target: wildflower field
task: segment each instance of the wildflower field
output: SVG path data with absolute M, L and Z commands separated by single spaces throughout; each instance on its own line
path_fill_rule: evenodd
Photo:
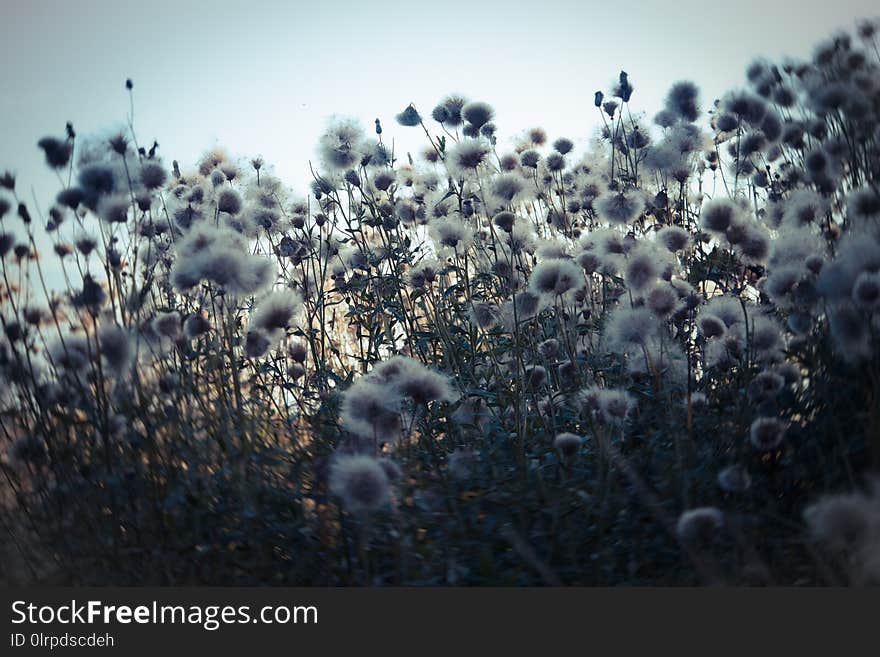
M 156 143 L 139 141 L 134 120 L 138 81 L 125 82 L 133 106 L 127 129 L 106 139 L 80 136 L 72 125 L 35 141 L 58 180 L 57 196 L 37 200 L 10 169 L 0 177 L 0 323 L 0 563 L 2 582 L 92 585 L 862 585 L 880 583 L 880 410 L 880 51 L 874 22 L 819 43 L 811 61 L 756 61 L 721 99 L 703 98 L 693 82 L 671 80 L 663 107 L 638 106 L 638 71 L 620 72 L 613 87 L 596 92 L 594 107 L 570 107 L 599 121 L 599 130 L 562 137 L 526 125 L 518 135 L 497 135 L 491 99 L 444 96 L 433 108 L 413 105 L 370 126 L 336 116 L 317 145 L 311 189 L 294 191 L 273 175 L 270 163 L 211 150 L 199 162 L 177 162 Z M 422 152 L 396 153 L 391 135 L 400 130 L 424 135 Z M 50 259 L 60 265 L 60 280 L 46 276 Z

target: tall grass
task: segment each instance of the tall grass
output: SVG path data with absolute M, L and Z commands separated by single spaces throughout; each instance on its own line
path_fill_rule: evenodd
M 863 584 L 880 580 L 880 498 L 870 483 L 880 464 L 880 147 L 880 59 L 873 23 L 819 45 L 812 61 L 779 65 L 759 60 L 747 70 L 747 84 L 706 107 L 693 83 L 677 81 L 654 116 L 638 111 L 636 82 L 623 72 L 614 88 L 595 94 L 600 131 L 579 143 L 533 128 L 502 149 L 490 104 L 451 96 L 426 113 L 412 104 L 397 116 L 397 129 L 424 132 L 425 153 L 401 162 L 378 119 L 371 135 L 353 120 L 334 120 L 320 140 L 309 197 L 297 197 L 261 162 L 210 152 L 191 170 L 164 163 L 157 145 L 139 144 L 131 117 L 126 133 L 87 141 L 74 133 L 39 140 L 61 189 L 49 207 L 23 196 L 12 173 L 2 176 L 2 218 L 2 506 L 5 580 L 89 584 L 590 584 Z M 59 259 L 63 281 L 46 280 L 47 258 Z

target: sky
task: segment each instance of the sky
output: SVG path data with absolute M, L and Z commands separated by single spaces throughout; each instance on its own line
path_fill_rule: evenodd
M 130 102 L 123 82 L 134 80 L 135 128 L 142 145 L 157 139 L 165 162 L 177 159 L 186 170 L 207 150 L 219 144 L 238 157 L 261 155 L 283 181 L 304 193 L 315 146 L 331 115 L 355 116 L 370 130 L 376 117 L 382 119 L 385 140 L 394 138 L 398 155 L 426 144 L 421 130 L 396 126 L 394 116 L 412 101 L 424 116 L 448 92 L 491 103 L 496 109 L 500 141 L 534 125 L 544 127 L 552 138 L 589 139 L 598 120 L 593 103 L 594 91 L 608 88 L 623 68 L 636 88 L 631 105 L 654 114 L 673 81 L 690 78 L 701 87 L 704 109 L 719 95 L 744 81 L 744 68 L 756 57 L 807 57 L 816 43 L 836 29 L 851 28 L 857 18 L 877 15 L 875 2 L 858 0 L 823 2 L 648 0 L 633 2 L 558 0 L 472 0 L 336 2 L 193 0 L 0 0 L 0 62 L 0 170 L 14 171 L 29 200 L 31 187 L 45 210 L 60 185 L 44 165 L 36 141 L 46 134 L 63 135 L 65 122 L 71 121 L 79 135 L 109 134 L 125 125 Z

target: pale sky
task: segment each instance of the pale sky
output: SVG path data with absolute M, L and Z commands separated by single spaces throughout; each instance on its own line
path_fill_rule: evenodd
M 123 81 L 129 76 L 135 82 L 135 125 L 141 144 L 157 139 L 165 162 L 177 159 L 185 169 L 210 147 L 221 144 L 237 156 L 262 155 L 284 181 L 305 192 L 309 160 L 330 114 L 357 116 L 369 132 L 376 117 L 382 119 L 386 139 L 396 138 L 398 154 L 425 144 L 421 130 L 396 126 L 393 116 L 413 101 L 425 116 L 440 98 L 452 91 L 495 105 L 500 145 L 514 133 L 540 124 L 551 135 L 586 140 L 596 125 L 593 92 L 607 88 L 624 68 L 636 88 L 631 105 L 653 115 L 672 81 L 690 78 L 702 88 L 702 108 L 724 91 L 743 82 L 745 66 L 758 55 L 807 57 L 815 43 L 838 28 L 851 28 L 857 18 L 878 14 L 875 2 L 859 0 L 824 2 L 645 0 L 634 2 L 579 2 L 575 0 L 393 2 L 389 0 L 320 2 L 145 0 L 0 0 L 0 63 L 0 168 L 17 172 L 22 192 L 34 186 L 45 210 L 57 190 L 57 180 L 47 172 L 35 142 L 45 134 L 63 135 L 65 121 L 71 120 L 80 136 L 122 127 L 129 107 Z

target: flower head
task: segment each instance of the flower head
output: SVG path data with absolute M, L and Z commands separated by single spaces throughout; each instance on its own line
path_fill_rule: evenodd
M 478 129 L 491 121 L 494 116 L 494 109 L 487 103 L 479 101 L 472 101 L 465 104 L 461 109 L 461 116 L 471 125 Z
M 661 276 L 669 263 L 664 252 L 649 243 L 641 243 L 632 249 L 627 255 L 625 269 L 625 280 L 629 288 L 635 292 L 642 292 L 656 282 L 657 278 Z
M 739 220 L 741 213 L 740 207 L 734 202 L 725 198 L 717 198 L 705 203 L 702 208 L 700 217 L 701 227 L 705 230 L 716 235 L 724 234 L 731 225 Z
M 867 539 L 880 528 L 880 506 L 870 498 L 860 494 L 843 494 L 826 496 L 804 509 L 803 516 L 812 539 L 833 551 L 841 551 L 854 548 Z
M 621 305 L 609 315 L 605 325 L 604 336 L 609 349 L 625 349 L 631 345 L 643 345 L 657 331 L 657 321 L 646 308 L 627 308 Z
M 394 388 L 388 385 L 375 382 L 367 378 L 362 378 L 354 383 L 343 393 L 340 414 L 341 425 L 352 433 L 365 437 L 375 437 L 380 440 L 389 442 L 395 439 L 400 429 L 400 395 Z
M 117 375 L 124 374 L 133 361 L 135 353 L 131 337 L 128 331 L 114 325 L 100 328 L 98 339 L 101 355 L 110 371 Z
M 468 226 L 458 217 L 442 217 L 432 221 L 429 226 L 429 231 L 432 237 L 438 246 L 458 250 L 467 248 L 473 240 L 473 230 Z
M 380 364 L 370 373 L 369 378 L 391 386 L 397 394 L 411 399 L 417 404 L 424 404 L 431 401 L 440 401 L 451 402 L 456 400 L 459 395 L 452 387 L 447 377 L 423 365 L 419 362 L 408 357 L 396 356 Z
M 686 249 L 690 242 L 690 234 L 685 230 L 676 226 L 666 226 L 657 232 L 657 239 L 665 248 L 674 253 Z
M 733 493 L 740 493 L 746 491 L 751 485 L 751 477 L 746 468 L 738 464 L 725 467 L 718 474 L 717 480 L 719 487 L 726 492 Z
M 624 390 L 616 389 L 602 389 L 598 391 L 596 399 L 600 416 L 606 423 L 617 425 L 621 425 L 625 423 L 631 411 L 635 405 L 635 401 L 629 393 Z
M 554 447 L 564 459 L 572 459 L 577 453 L 582 443 L 582 437 L 567 432 L 558 434 L 554 440 Z
M 409 106 L 395 116 L 397 123 L 403 126 L 408 127 L 418 126 L 421 122 L 421 117 L 415 107 L 411 103 Z
M 473 175 L 480 166 L 484 165 L 491 150 L 491 145 L 483 139 L 467 138 L 460 141 L 450 148 L 447 153 L 446 164 L 450 174 L 460 178 L 466 178 Z
M 365 140 L 365 135 L 362 128 L 354 119 L 346 118 L 335 118 L 319 141 L 318 149 L 321 162 L 329 171 L 344 171 L 352 168 L 359 164 L 364 155 L 362 144 Z
M 346 509 L 353 513 L 366 513 L 380 509 L 390 501 L 390 485 L 386 470 L 378 460 L 365 455 L 341 455 L 336 458 L 330 470 L 330 491 L 340 498 Z
M 462 110 L 467 101 L 463 97 L 456 95 L 450 95 L 443 99 L 432 111 L 432 118 L 438 122 L 453 128 L 460 126 L 462 122 Z
M 679 81 L 672 85 L 665 99 L 665 106 L 666 110 L 678 118 L 685 121 L 695 121 L 699 116 L 698 98 L 699 94 L 699 90 L 693 82 L 687 81 Z
M 46 161 L 49 166 L 53 168 L 58 169 L 65 167 L 68 163 L 73 149 L 71 140 L 63 139 L 48 136 L 39 140 L 38 145 L 44 152 Z
M 724 523 L 723 513 L 715 507 L 700 507 L 683 512 L 676 523 L 676 532 L 680 540 L 686 543 L 691 543 L 711 540 L 715 533 L 723 527 Z
M 565 259 L 551 259 L 539 263 L 532 273 L 529 280 L 531 289 L 539 294 L 552 296 L 561 295 L 583 283 L 583 277 L 582 270 L 573 261 Z
M 272 336 L 286 330 L 302 310 L 302 297 L 295 291 L 287 289 L 272 292 L 259 302 L 254 309 L 250 318 L 250 327 L 263 331 Z
M 786 427 L 784 423 L 775 418 L 758 418 L 752 424 L 750 430 L 750 443 L 757 449 L 763 451 L 771 451 L 777 448 L 781 444 L 786 432 Z
M 640 216 L 645 206 L 645 201 L 643 197 L 638 191 L 633 190 L 626 192 L 616 192 L 610 191 L 603 194 L 597 198 L 594 204 L 600 216 L 613 224 L 629 224 Z

